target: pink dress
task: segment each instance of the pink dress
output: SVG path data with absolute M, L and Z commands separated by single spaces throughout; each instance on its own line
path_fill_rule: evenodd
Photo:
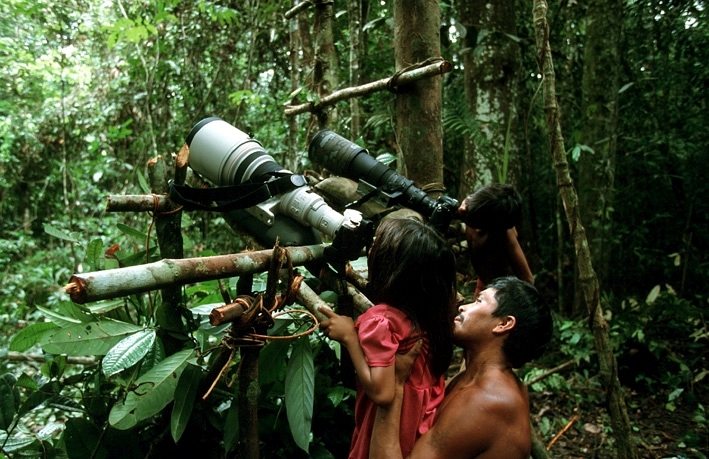
M 427 363 L 429 349 L 425 337 L 421 353 L 417 358 L 408 381 L 405 385 L 400 428 L 400 441 L 403 457 L 407 457 L 411 451 L 416 440 L 429 429 L 432 424 L 436 409 L 444 398 L 445 384 L 443 376 L 434 378 Z M 370 367 L 394 365 L 396 353 L 404 353 L 411 348 L 418 336 L 412 337 L 413 325 L 404 312 L 383 303 L 369 309 L 358 317 L 355 325 L 361 346 Z M 349 454 L 349 459 L 368 459 L 369 453 L 370 441 L 377 408 L 358 384 L 355 411 L 355 426 Z

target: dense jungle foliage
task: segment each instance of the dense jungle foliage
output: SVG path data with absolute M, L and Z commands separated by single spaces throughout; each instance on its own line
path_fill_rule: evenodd
M 160 155 L 171 165 L 193 124 L 208 116 L 218 116 L 254 136 L 280 164 L 298 173 L 313 168 L 306 151 L 316 122 L 309 114 L 296 115 L 294 137 L 283 107 L 317 99 L 303 51 L 294 72 L 289 39 L 294 23 L 283 16 L 292 3 L 281 1 L 4 0 L 0 4 L 0 289 L 0 457 L 159 457 L 190 454 L 224 458 L 239 449 L 239 432 L 245 428 L 237 378 L 242 356 L 238 351 L 205 401 L 202 397 L 224 355 L 214 350 L 226 332 L 225 326 L 212 326 L 207 318 L 213 306 L 224 303 L 221 287 L 236 292 L 236 279 L 189 284 L 182 289 L 178 329 L 167 330 L 159 316 L 161 297 L 159 291 L 81 305 L 72 302 L 64 289 L 71 275 L 161 260 L 151 213 L 106 213 L 106 196 L 149 194 L 147 161 Z M 709 457 L 707 341 L 709 337 L 709 130 L 709 26 L 705 0 L 622 0 L 617 106 L 613 162 L 602 162 L 597 146 L 583 144 L 584 115 L 590 108 L 582 104 L 585 42 L 590 2 L 550 1 L 548 16 L 564 136 L 574 179 L 578 181 L 583 158 L 612 177 L 612 197 L 599 224 L 610 250 L 601 275 L 602 302 L 642 457 Z M 546 445 L 563 429 L 596 434 L 585 453 L 549 448 L 551 457 L 613 457 L 613 436 L 605 413 L 590 420 L 573 414 L 603 407 L 593 340 L 584 308 L 579 308 L 574 253 L 559 196 L 541 103 L 530 1 L 495 1 L 517 11 L 517 36 L 501 34 L 496 39 L 518 42 L 520 54 L 517 142 L 510 150 L 519 167 L 515 182 L 526 202 L 521 238 L 541 292 L 553 303 L 557 332 L 549 353 L 520 371 L 532 391 L 534 427 Z M 271 341 L 260 351 L 258 428 L 262 457 L 344 457 L 352 427 L 354 392 L 342 384 L 339 347 L 316 332 L 291 341 Z M 464 105 L 463 61 L 473 34 L 459 23 L 460 3 L 441 1 L 441 52 L 454 69 L 442 77 L 445 194 L 458 198 L 466 141 L 485 149 L 484 124 Z M 363 83 L 394 74 L 392 2 L 357 2 L 363 13 L 360 64 Z M 250 239 L 240 237 L 217 212 L 189 212 L 180 216 L 185 258 L 234 253 L 254 248 Z M 362 130 L 356 140 L 374 155 L 400 158 L 392 122 L 395 94 L 383 91 L 358 99 Z M 347 4 L 333 3 L 337 89 L 348 87 L 350 27 Z M 670 441 L 649 430 L 638 407 L 647 398 L 655 399 L 671 424 L 682 413 L 682 429 Z M 351 129 L 349 102 L 340 102 L 328 128 L 348 138 Z M 311 322 L 286 315 L 268 333 L 294 335 L 307 331 Z M 266 290 L 266 275 L 253 278 L 253 292 Z M 303 31 L 313 26 L 307 11 L 297 23 Z M 470 278 L 461 273 L 460 291 L 470 294 Z M 487 151 L 497 161 L 504 152 Z

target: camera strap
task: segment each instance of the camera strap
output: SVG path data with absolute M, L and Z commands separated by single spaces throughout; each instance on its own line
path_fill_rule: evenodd
M 224 212 L 251 207 L 280 194 L 288 192 L 307 184 L 307 180 L 303 175 L 289 174 L 284 175 L 274 174 L 277 178 L 262 183 L 246 183 L 242 184 L 209 188 L 193 188 L 186 185 L 177 185 L 170 181 L 169 186 L 169 198 L 174 202 L 182 205 L 187 210 L 200 210 Z

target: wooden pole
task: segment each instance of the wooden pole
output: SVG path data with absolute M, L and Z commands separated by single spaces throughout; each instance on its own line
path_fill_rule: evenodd
M 156 262 L 136 266 L 85 273 L 74 274 L 64 289 L 75 303 L 82 304 L 90 302 L 142 293 L 172 285 L 180 285 L 262 272 L 268 269 L 272 250 L 262 250 L 260 251 L 216 256 L 178 259 L 166 259 Z M 291 262 L 295 266 L 322 259 L 325 245 L 312 245 L 287 248 Z

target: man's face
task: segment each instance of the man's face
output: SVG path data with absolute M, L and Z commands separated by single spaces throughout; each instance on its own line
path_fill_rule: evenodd
M 494 296 L 497 290 L 496 289 L 488 288 L 479 293 L 476 299 L 471 303 L 460 305 L 458 308 L 458 314 L 455 318 L 453 324 L 453 334 L 456 342 L 478 341 L 491 334 L 496 325 L 500 323 L 500 318 L 497 318 L 492 315 L 497 308 L 498 304 Z

